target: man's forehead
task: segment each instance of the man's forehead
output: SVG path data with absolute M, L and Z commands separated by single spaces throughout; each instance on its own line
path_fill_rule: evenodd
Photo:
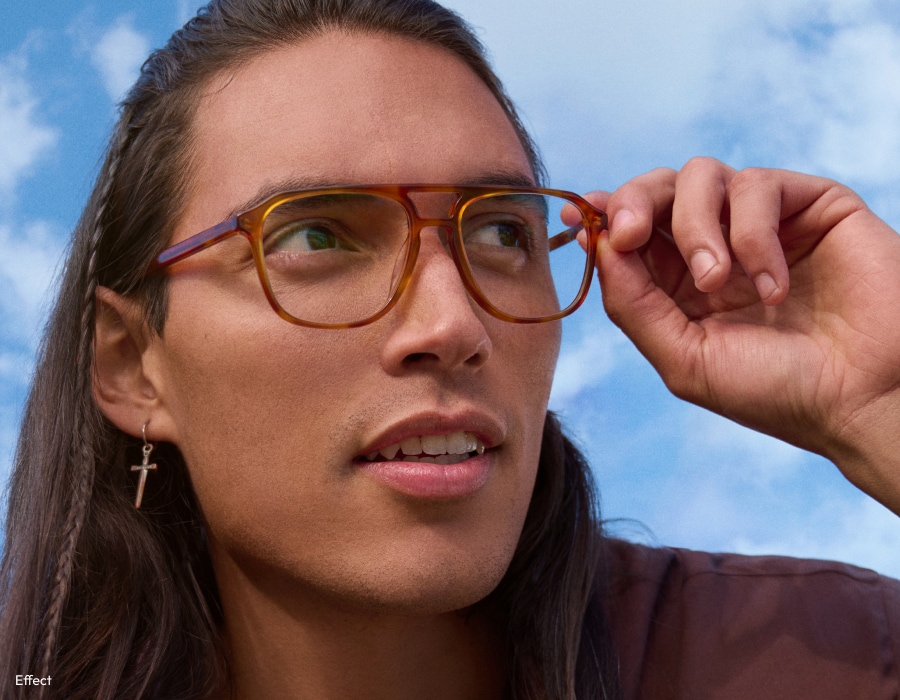
M 533 184 L 531 165 L 515 129 L 489 88 L 461 59 L 446 50 L 401 38 L 333 33 L 269 51 L 220 76 L 203 95 L 195 116 L 191 200 L 187 208 L 183 237 L 216 224 L 231 215 L 250 208 L 277 193 L 326 186 L 364 184 Z

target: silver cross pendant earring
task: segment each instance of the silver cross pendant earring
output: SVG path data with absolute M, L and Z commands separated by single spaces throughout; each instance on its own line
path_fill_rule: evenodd
M 154 446 L 147 441 L 146 432 L 147 422 L 142 427 L 142 435 L 144 443 L 142 450 L 143 455 L 142 464 L 131 466 L 131 471 L 139 471 L 140 473 L 135 502 L 135 507 L 140 509 L 149 470 L 157 470 L 157 464 L 153 464 L 149 463 L 149 458 Z

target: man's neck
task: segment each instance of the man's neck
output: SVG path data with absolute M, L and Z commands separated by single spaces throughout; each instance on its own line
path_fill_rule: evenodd
M 301 699 L 330 700 L 422 700 L 499 700 L 504 697 L 506 684 L 501 641 L 483 615 L 455 612 L 426 615 L 388 613 L 341 605 L 313 591 L 300 590 L 288 591 L 282 586 L 261 588 L 244 578 L 237 577 L 219 586 L 226 623 L 224 635 L 233 700 L 297 700 Z

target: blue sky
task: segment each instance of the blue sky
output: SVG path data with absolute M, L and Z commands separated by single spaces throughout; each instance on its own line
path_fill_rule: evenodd
M 474 23 L 492 53 L 495 65 L 543 150 L 554 186 L 572 190 L 609 189 L 655 166 L 678 167 L 694 154 L 718 157 L 736 166 L 786 167 L 833 177 L 853 187 L 896 229 L 900 219 L 900 5 L 866 0 L 673 0 L 652 3 L 629 0 L 455 0 L 447 3 Z M 641 356 L 604 317 L 596 286 L 586 307 L 568 321 L 552 401 L 591 458 L 601 488 L 604 516 L 616 519 L 614 531 L 647 541 L 705 549 L 837 558 L 900 576 L 900 519 L 851 487 L 827 461 L 747 430 L 672 398 Z M 41 3 L 7 2 L 0 11 L 0 216 L 0 398 L 0 479 L 6 479 L 40 328 L 66 240 L 90 188 L 119 97 L 133 79 L 143 58 L 188 16 L 195 3 L 178 0 L 99 0 L 89 3 L 49 0 Z

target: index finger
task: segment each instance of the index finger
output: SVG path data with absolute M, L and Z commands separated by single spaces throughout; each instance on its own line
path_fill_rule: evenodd
M 667 168 L 658 168 L 629 181 L 617 189 L 609 198 L 606 209 L 610 222 L 610 230 L 609 241 L 612 248 L 620 252 L 626 252 L 638 249 L 649 241 L 656 223 L 668 221 L 675 196 L 676 174 L 674 170 Z

